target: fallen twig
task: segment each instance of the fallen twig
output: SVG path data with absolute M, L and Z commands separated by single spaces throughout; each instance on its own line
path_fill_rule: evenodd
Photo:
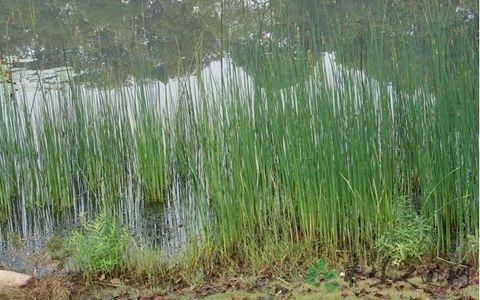
M 420 287 L 416 284 L 411 282 L 407 279 L 403 280 L 412 286 L 412 287 L 416 289 L 420 289 Z
M 113 287 L 120 287 L 123 285 L 121 284 L 115 284 L 107 282 L 97 281 L 95 282 L 99 284 L 99 285 Z
M 472 267 L 451 261 L 447 260 L 437 256 L 436 259 L 437 259 L 443 262 L 453 265 L 458 266 L 472 270 L 477 270 L 473 268 Z

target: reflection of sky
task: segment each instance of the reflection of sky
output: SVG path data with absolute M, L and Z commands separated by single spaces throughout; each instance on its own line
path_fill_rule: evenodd
M 231 97 L 220 98 L 220 87 L 222 75 L 224 83 L 223 93 L 227 95 L 236 92 L 228 88 L 234 86 L 231 82 L 237 86 L 241 85 L 244 90 L 252 90 L 252 79 L 240 68 L 235 67 L 229 58 L 222 61 L 213 61 L 206 67 L 202 69 L 199 76 L 193 74 L 188 76 L 172 78 L 166 83 L 159 81 L 149 80 L 141 84 L 131 78 L 130 83 L 120 88 L 108 89 L 99 89 L 82 85 L 78 87 L 78 92 L 83 96 L 82 101 L 87 102 L 97 109 L 101 109 L 104 105 L 113 106 L 123 110 L 126 103 L 128 105 L 127 109 L 133 118 L 134 112 L 138 110 L 138 97 L 142 89 L 148 97 L 149 105 L 161 116 L 175 111 L 178 102 L 187 99 L 196 102 L 201 98 L 214 101 L 228 101 Z M 68 94 L 68 86 L 64 84 L 71 78 L 75 77 L 72 71 L 64 67 L 59 67 L 40 71 L 23 68 L 13 69 L 13 81 L 15 82 L 16 98 L 22 101 L 21 105 L 31 108 L 34 113 L 40 113 L 42 108 L 47 108 L 53 113 Z

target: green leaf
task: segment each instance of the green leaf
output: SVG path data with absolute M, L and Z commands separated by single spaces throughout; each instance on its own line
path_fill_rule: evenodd
M 318 272 L 322 272 L 326 270 L 328 265 L 326 261 L 322 259 L 320 260 L 319 260 L 315 266 L 315 268 Z
M 310 285 L 315 285 L 316 283 L 316 276 L 307 276 L 306 282 Z
M 331 270 L 326 272 L 325 273 L 323 277 L 324 280 L 327 281 L 334 279 L 336 276 L 336 272 L 335 270 Z
M 326 282 L 324 286 L 325 290 L 330 293 L 336 291 L 338 287 L 338 283 L 334 281 L 330 282 Z

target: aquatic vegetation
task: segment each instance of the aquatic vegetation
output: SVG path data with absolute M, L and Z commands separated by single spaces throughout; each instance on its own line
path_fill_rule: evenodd
M 188 193 L 186 226 L 193 242 L 208 245 L 209 256 L 203 260 L 205 271 L 216 265 L 242 266 L 258 264 L 254 254 L 273 249 L 273 245 L 306 245 L 311 253 L 334 259 L 341 252 L 356 253 L 362 262 L 391 252 L 394 238 L 405 241 L 404 232 L 390 231 L 397 223 L 420 231 L 419 239 L 405 251 L 391 258 L 396 264 L 417 256 L 411 255 L 417 246 L 423 247 L 421 253 L 435 252 L 439 256 L 448 255 L 469 236 L 478 236 L 478 127 L 478 88 L 478 49 L 472 41 L 469 26 L 456 24 L 452 30 L 440 7 L 428 6 L 424 12 L 429 19 L 418 40 L 407 34 L 385 37 L 379 24 L 365 24 L 361 40 L 367 51 L 350 64 L 337 63 L 348 59 L 352 24 L 330 24 L 340 33 L 335 41 L 335 52 L 324 52 L 300 43 L 287 51 L 273 47 L 251 47 L 248 55 L 240 60 L 232 50 L 232 56 L 219 61 L 220 75 L 215 78 L 199 66 L 194 76 L 180 78 L 170 86 L 138 80 L 133 85 L 111 90 L 94 90 L 72 83 L 64 89 L 40 92 L 40 100 L 32 101 L 27 92 L 15 93 L 13 98 L 3 88 L 0 98 L 0 220 L 5 224 L 26 224 L 27 219 L 41 219 L 37 212 L 42 210 L 52 220 L 85 212 L 116 211 L 120 220 L 136 209 L 137 200 L 163 202 L 176 177 Z M 121 262 L 114 260 L 97 265 L 94 261 L 86 271 L 110 271 Z M 401 209 L 409 213 L 397 218 L 399 200 L 406 203 Z M 89 243 L 90 239 L 77 235 L 76 244 Z M 418 54 L 423 58 L 422 70 L 418 70 Z M 29 229 L 26 225 L 20 229 L 25 234 Z M 80 256 L 79 260 L 98 259 Z M 384 65 L 393 66 L 387 73 Z

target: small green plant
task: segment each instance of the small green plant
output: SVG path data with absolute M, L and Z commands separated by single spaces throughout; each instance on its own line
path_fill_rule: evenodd
M 67 247 L 75 265 L 83 274 L 87 279 L 91 279 L 92 277 L 101 273 L 110 273 L 124 264 L 126 262 L 129 240 L 129 236 L 125 229 L 120 226 L 114 218 L 106 213 L 101 213 L 93 222 L 85 224 L 79 231 L 74 231 L 70 236 L 68 240 Z
M 479 238 L 472 234 L 469 234 L 463 242 L 458 246 L 456 253 L 457 258 L 459 263 L 466 263 L 471 265 L 476 268 L 478 268 L 479 248 Z
M 327 292 L 332 292 L 336 290 L 338 286 L 338 284 L 335 279 L 336 277 L 336 270 L 328 268 L 328 264 L 325 260 L 321 259 L 318 262 L 308 269 L 307 277 L 306 278 L 306 282 L 311 285 L 316 285 L 322 283 Z
M 150 283 L 154 282 L 160 278 L 165 274 L 166 268 L 166 263 L 163 257 L 161 252 L 157 249 L 141 245 L 143 246 L 136 247 L 129 256 L 126 265 L 129 273 L 146 282 Z
M 433 247 L 432 232 L 432 228 L 424 218 L 414 215 L 404 207 L 396 210 L 398 213 L 394 221 L 394 225 L 376 240 L 375 245 L 380 260 L 383 264 L 384 269 L 390 264 L 396 266 L 400 266 L 409 263 L 421 260 L 423 256 L 427 254 Z

